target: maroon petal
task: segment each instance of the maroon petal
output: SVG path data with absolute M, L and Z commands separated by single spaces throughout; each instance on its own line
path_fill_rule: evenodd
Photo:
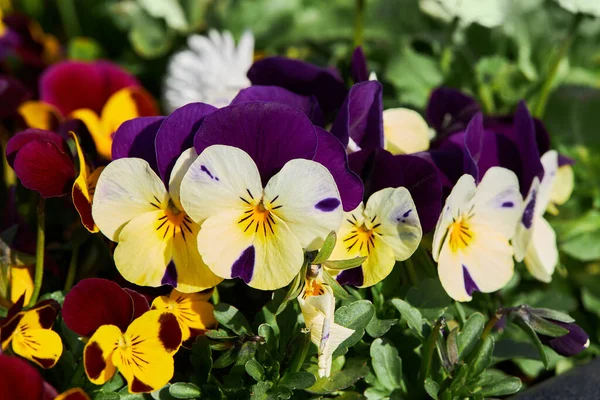
M 255 162 L 261 175 L 264 184 L 290 160 L 299 158 L 312 159 L 315 155 L 317 147 L 317 136 L 313 125 L 305 114 L 293 107 L 276 103 L 257 102 L 237 104 L 222 108 L 207 116 L 197 132 L 194 141 L 194 146 L 198 154 L 211 145 L 221 144 L 237 147 L 248 153 Z
M 81 336 L 89 337 L 102 325 L 110 324 L 118 326 L 124 332 L 132 319 L 134 312 L 134 301 L 131 295 L 126 292 L 117 284 L 109 280 L 97 278 L 90 278 L 81 281 L 71 289 L 65 298 L 62 310 L 62 316 L 67 327 Z
M 425 159 L 414 155 L 394 155 L 382 149 L 377 149 L 371 152 L 360 151 L 349 156 L 350 167 L 361 176 L 365 185 L 365 199 L 381 189 L 389 187 L 407 187 L 415 203 L 423 231 L 428 232 L 434 228 L 441 210 L 442 192 L 441 180 L 435 167 Z
M 57 107 L 65 116 L 77 109 L 88 108 L 100 114 L 103 106 L 110 96 L 122 88 L 139 85 L 137 79 L 117 65 L 106 61 L 98 61 L 93 63 L 74 61 L 63 61 L 48 68 L 42 75 L 40 79 L 40 99 Z
M 53 142 L 62 152 L 68 153 L 69 149 L 63 137 L 53 132 L 39 129 L 27 129 L 27 130 L 20 132 L 15 135 L 7 142 L 6 151 L 7 160 L 12 167 L 13 165 L 16 154 L 22 147 L 33 141 L 40 140 Z
M 318 140 L 318 145 L 316 154 L 313 160 L 322 164 L 330 171 L 337 185 L 342 201 L 344 211 L 348 212 L 353 210 L 359 205 L 362 200 L 363 194 L 363 185 L 361 179 L 352 171 L 348 165 L 347 155 L 344 147 L 339 140 L 330 133 L 318 127 L 316 129 Z
M 35 140 L 28 143 L 19 149 L 15 156 L 13 166 L 16 174 L 25 188 L 39 192 L 44 198 L 59 197 L 70 193 L 75 174 L 73 163 L 71 156 L 63 151 L 52 141 Z
M 147 161 L 154 171 L 158 172 L 158 168 L 156 156 L 155 140 L 158 131 L 166 117 L 140 117 L 125 122 L 119 126 L 113 137 L 112 149 L 111 149 L 113 161 L 120 158 L 134 157 L 141 158 Z
M 133 302 L 133 312 L 132 321 L 139 317 L 143 314 L 150 309 L 149 301 L 144 295 L 132 289 L 126 288 L 122 288 L 131 298 Z
M 17 80 L 9 76 L 2 76 L 0 79 L 0 118 L 6 118 L 15 115 L 20 104 L 31 97 L 31 95 L 27 88 Z
M 305 96 L 297 94 L 278 86 L 253 86 L 248 88 L 241 90 L 231 103 L 231 105 L 240 103 L 264 101 L 269 102 L 273 102 L 285 104 L 292 106 L 304 112 L 316 126 L 323 126 L 323 114 L 317 100 L 314 96 Z
M 350 137 L 362 150 L 369 150 L 377 148 L 383 148 L 383 114 L 382 87 L 380 83 L 376 81 L 369 81 L 356 84 L 351 88 L 346 99 L 339 112 L 331 129 L 331 131 L 346 147 Z
M 20 400 L 24 399 L 31 400 L 51 400 L 58 394 L 50 386 L 46 387 L 45 383 L 39 372 L 31 365 L 24 360 L 3 354 L 0 354 L 0 398 L 4 400 Z
M 364 52 L 361 46 L 357 46 L 353 52 L 351 62 L 351 74 L 354 81 L 356 83 L 367 81 L 369 78 L 369 74 L 367 60 L 364 54 Z
M 339 108 L 347 94 L 346 86 L 337 71 L 328 68 L 324 68 L 299 60 L 282 57 L 268 57 L 254 63 L 247 74 L 253 85 L 274 86 L 279 86 L 302 95 L 314 95 L 325 112 L 329 113 Z
M 159 173 L 166 187 L 168 187 L 171 171 L 177 160 L 184 150 L 193 147 L 193 138 L 205 117 L 218 109 L 208 104 L 200 103 L 190 103 L 176 110 L 162 122 L 155 138 L 156 156 Z

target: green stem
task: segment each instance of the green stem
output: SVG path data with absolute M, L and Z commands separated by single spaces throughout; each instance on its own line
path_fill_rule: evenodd
M 453 51 L 454 43 L 453 39 L 456 32 L 459 24 L 459 19 L 455 17 L 449 28 L 445 43 L 441 53 L 440 63 L 443 74 L 445 75 L 449 73 L 453 58 Z
M 414 264 L 410 258 L 403 263 L 405 264 L 409 279 L 412 285 L 412 286 L 416 286 L 418 281 L 416 272 L 414 266 Z
M 550 65 L 550 69 L 545 77 L 542 87 L 540 91 L 540 96 L 533 113 L 534 117 L 541 118 L 543 117 L 548 99 L 561 62 L 567 55 L 577 32 L 579 26 L 583 19 L 583 14 L 576 14 L 573 19 L 568 31 L 561 45 L 556 53 Z
M 218 304 L 220 300 L 220 296 L 219 293 L 218 288 L 216 285 L 213 289 L 213 292 L 211 298 L 213 302 L 214 305 Z
M 365 0 L 355 0 L 355 10 L 354 33 L 354 41 L 353 43 L 355 48 L 363 44 L 364 36 L 364 20 Z
M 77 267 L 77 263 L 79 252 L 79 243 L 73 243 L 73 248 L 71 258 L 67 275 L 65 282 L 64 289 L 65 292 L 69 291 L 72 287 L 75 280 Z
M 499 313 L 495 313 L 493 317 L 489 320 L 484 329 L 481 336 L 481 340 L 484 340 L 490 334 L 492 330 L 501 318 L 503 314 Z
M 438 319 L 436 323 L 432 329 L 432 331 L 425 344 L 423 351 L 421 366 L 419 374 L 419 381 L 424 382 L 429 375 L 431 367 L 433 355 L 434 354 L 437 341 L 440 331 L 445 325 L 445 320 L 443 317 Z
M 57 5 L 61 20 L 67 37 L 71 39 L 81 35 L 81 29 L 78 18 L 74 0 L 57 0 Z
M 45 237 L 45 200 L 42 196 L 39 201 L 37 208 L 37 234 L 36 257 L 35 267 L 34 288 L 29 304 L 29 306 L 35 305 L 39 297 L 43 279 L 44 265 Z
M 288 373 L 294 373 L 299 372 L 301 368 L 308 353 L 309 347 L 310 349 L 311 339 L 310 341 L 311 336 L 310 332 L 303 332 L 300 334 L 304 336 L 302 336 L 300 341 L 299 346 L 294 354 L 289 367 Z

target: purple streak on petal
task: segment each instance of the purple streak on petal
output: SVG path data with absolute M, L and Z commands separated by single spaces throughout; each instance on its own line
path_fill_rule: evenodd
M 338 208 L 341 202 L 336 198 L 329 198 L 319 201 L 315 206 L 315 208 L 321 211 L 325 212 L 329 212 L 333 211 Z
M 350 168 L 348 164 L 348 158 L 344 147 L 336 137 L 323 129 L 315 127 L 318 139 L 318 145 L 316 153 L 313 160 L 320 163 L 326 167 L 332 175 L 338 188 L 342 202 L 344 211 L 348 212 L 353 210 L 359 205 L 362 200 L 363 194 L 363 185 L 361 180 Z
M 510 208 L 514 207 L 514 203 L 510 201 L 506 202 L 503 202 L 501 206 L 504 208 Z
M 320 67 L 303 61 L 281 57 L 270 57 L 254 62 L 247 75 L 253 85 L 262 85 L 267 86 L 272 85 L 282 87 L 296 93 L 304 95 L 314 95 L 317 99 L 324 112 L 329 113 L 336 110 L 342 104 L 347 93 L 346 86 L 335 70 Z
M 409 210 L 405 212 L 402 216 L 405 218 L 407 218 L 410 214 L 412 211 L 412 209 L 409 209 Z
M 156 135 L 155 143 L 156 147 L 156 157 L 159 174 L 168 189 L 171 172 L 178 158 L 184 150 L 193 147 L 193 139 L 195 134 L 206 116 L 218 109 L 208 104 L 200 103 L 190 103 L 176 110 L 169 116 L 165 118 Z
M 465 287 L 465 289 L 469 296 L 471 296 L 474 291 L 479 291 L 479 289 L 476 284 L 473 280 L 467 268 L 463 265 L 463 275 Z
M 256 164 L 261 175 L 263 185 L 290 160 L 299 158 L 312 160 L 315 155 L 317 147 L 317 136 L 315 128 L 305 114 L 293 107 L 277 103 L 254 102 L 238 104 L 222 108 L 207 116 L 198 131 L 194 139 L 194 146 L 198 154 L 211 145 L 219 144 L 237 147 L 249 154 Z
M 365 183 L 365 199 L 379 190 L 389 187 L 407 187 L 415 203 L 420 221 L 424 232 L 428 232 L 435 227 L 442 205 L 442 184 L 437 169 L 428 161 L 416 155 L 394 155 L 382 149 L 377 149 L 370 152 L 360 151 L 349 156 L 350 165 L 353 170 L 359 173 Z
M 214 180 L 219 181 L 219 178 L 215 176 L 213 176 L 209 169 L 204 165 L 201 165 L 201 171 L 205 172 L 210 178 Z
M 364 54 L 362 47 L 358 45 L 353 52 L 351 60 L 351 76 L 355 83 L 366 81 L 369 79 L 369 74 L 367 60 Z
M 236 97 L 232 100 L 231 105 L 242 103 L 263 101 L 268 102 L 273 102 L 285 104 L 292 106 L 304 112 L 316 126 L 323 126 L 324 122 L 323 113 L 315 96 L 306 96 L 295 93 L 281 87 L 275 86 L 253 86 L 248 88 L 241 90 Z
M 551 337 L 543 335 L 539 335 L 539 337 L 542 342 L 550 347 L 559 354 L 568 357 L 574 356 L 584 350 L 589 346 L 589 337 L 585 331 L 575 323 L 566 323 L 554 320 L 547 320 L 570 331 L 566 335 L 559 337 Z
M 178 275 L 177 271 L 176 266 L 173 260 L 171 260 L 167 266 L 165 270 L 165 272 L 161 280 L 161 284 L 164 285 L 169 285 L 175 288 L 177 287 L 177 283 L 178 283 L 177 279 Z
M 473 98 L 455 89 L 440 87 L 431 92 L 426 111 L 426 118 L 430 126 L 431 126 L 441 135 L 465 129 L 468 123 L 475 114 L 480 111 L 480 107 Z
M 165 119 L 164 117 L 140 117 L 125 122 L 118 128 L 113 137 L 112 150 L 112 156 L 113 160 L 130 157 L 142 158 L 148 162 L 154 171 L 158 173 L 155 146 L 155 139 L 158 131 L 162 123 Z
M 528 229 L 530 229 L 532 225 L 533 221 L 536 202 L 537 196 L 537 190 L 534 190 L 530 199 L 528 203 L 527 203 L 523 212 L 522 218 L 522 222 L 524 226 Z
M 485 134 L 483 124 L 483 117 L 482 113 L 477 113 L 469 123 L 465 132 L 464 139 L 465 150 L 464 154 L 465 172 L 473 176 L 478 184 L 481 177 L 478 165 L 483 152 L 484 138 Z
M 376 148 L 383 148 L 383 116 L 382 87 L 380 83 L 376 81 L 368 81 L 360 83 L 354 85 L 351 89 L 335 120 L 331 129 L 331 133 L 336 136 L 346 147 L 350 137 L 362 150 L 370 150 Z
M 252 279 L 254 270 L 255 262 L 255 248 L 252 244 L 250 247 L 246 248 L 232 266 L 231 277 L 234 278 L 241 278 L 247 285 Z
M 336 278 L 339 284 L 344 285 L 350 285 L 358 287 L 362 286 L 364 281 L 364 275 L 363 270 L 361 265 L 359 267 L 348 269 L 341 272 Z
M 540 160 L 540 154 L 537 146 L 534 122 L 524 102 L 520 101 L 515 112 L 514 123 L 514 128 L 516 136 L 516 141 L 523 167 L 522 174 L 519 178 L 521 191 L 523 195 L 528 191 L 535 176 L 541 180 L 543 176 L 543 167 Z

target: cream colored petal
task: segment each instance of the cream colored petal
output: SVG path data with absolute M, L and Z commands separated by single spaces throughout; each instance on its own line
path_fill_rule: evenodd
M 419 113 L 413 110 L 406 108 L 394 108 L 383 111 L 383 122 L 384 128 L 385 148 L 393 154 L 409 154 L 428 150 L 430 139 L 430 129 L 427 123 Z
M 539 217 L 535 222 L 533 231 L 532 240 L 524 259 L 524 263 L 531 274 L 537 279 L 543 282 L 550 282 L 556 266 L 558 264 L 559 258 L 555 232 L 548 222 L 543 217 Z
M 183 178 L 192 164 L 198 156 L 194 148 L 191 148 L 184 151 L 177 160 L 170 174 L 169 187 L 169 192 L 171 200 L 179 210 L 183 210 L 180 200 L 180 189 Z

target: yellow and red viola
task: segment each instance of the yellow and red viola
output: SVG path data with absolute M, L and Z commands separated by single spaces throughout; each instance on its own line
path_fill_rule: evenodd
M 30 309 L 23 311 L 24 296 L 10 309 L 7 316 L 0 321 L 0 340 L 3 352 L 10 347 L 14 353 L 35 363 L 43 368 L 51 368 L 55 365 L 62 354 L 63 348 L 60 336 L 52 330 L 57 315 L 60 310 L 60 306 L 55 300 L 48 300 L 40 302 Z

